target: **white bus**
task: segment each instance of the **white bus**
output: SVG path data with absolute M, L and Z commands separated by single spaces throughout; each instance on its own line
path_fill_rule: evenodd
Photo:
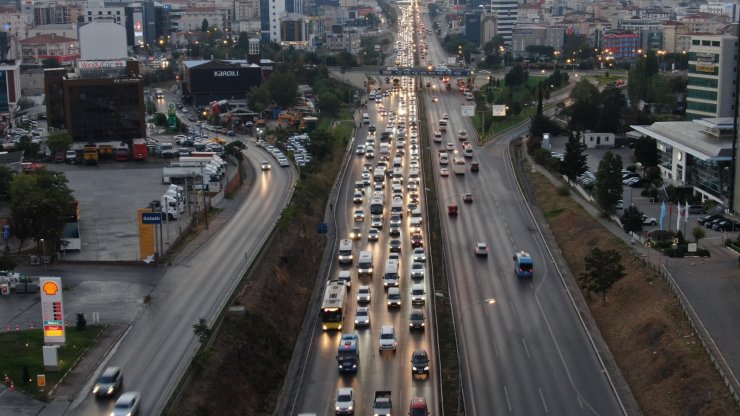
M 454 167 L 453 169 L 455 174 L 462 175 L 466 174 L 465 173 L 465 159 L 462 157 L 453 157 L 453 163 Z

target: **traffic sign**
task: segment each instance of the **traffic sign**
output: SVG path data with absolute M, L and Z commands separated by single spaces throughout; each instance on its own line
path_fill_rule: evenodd
M 475 113 L 475 106 L 473 105 L 462 105 L 460 106 L 461 112 L 461 116 L 466 117 L 473 117 Z
M 142 224 L 160 224 L 162 221 L 162 214 L 158 212 L 143 212 L 141 215 Z
M 328 225 L 325 223 L 318 223 L 316 226 L 317 233 L 322 234 L 324 234 L 328 232 Z
M 4 224 L 2 228 L 2 235 L 3 239 L 7 241 L 9 239 L 10 235 L 10 229 L 9 224 Z
M 429 76 L 433 77 L 446 76 L 466 76 L 470 75 L 470 70 L 433 70 L 419 69 L 413 68 L 415 69 L 406 69 L 384 70 L 379 71 L 379 75 L 390 76 Z

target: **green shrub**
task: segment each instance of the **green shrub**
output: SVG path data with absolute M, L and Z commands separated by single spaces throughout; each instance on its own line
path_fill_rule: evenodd
M 565 185 L 562 185 L 558 187 L 558 195 L 563 196 L 568 196 L 570 193 L 570 189 L 569 187 Z

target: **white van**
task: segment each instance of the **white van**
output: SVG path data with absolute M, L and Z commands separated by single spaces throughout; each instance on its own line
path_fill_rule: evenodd
M 440 165 L 447 165 L 449 161 L 447 153 L 441 153 L 439 157 L 439 161 Z
M 358 270 L 358 275 L 369 275 L 372 279 L 373 271 L 373 255 L 371 251 L 361 251 L 359 257 L 357 266 Z
M 465 93 L 465 98 L 467 101 L 471 101 L 475 98 L 474 97 L 473 93 L 468 91 L 468 92 Z
M 352 240 L 348 239 L 342 239 L 339 244 L 338 256 L 338 260 L 340 264 L 351 264 L 353 261 L 353 244 Z
M 362 118 L 362 124 L 364 125 L 368 125 L 370 124 L 370 120 L 369 115 L 368 113 L 363 113 Z
M 394 199 L 391 204 L 391 216 L 397 215 L 398 216 L 402 218 L 403 218 L 403 200 L 401 199 Z
M 383 284 L 385 288 L 392 287 L 398 287 L 400 278 L 398 262 L 395 260 L 390 259 L 386 261 L 385 269 L 383 277 Z
M 390 144 L 388 143 L 380 143 L 379 152 L 380 155 L 383 156 L 389 156 L 390 154 Z

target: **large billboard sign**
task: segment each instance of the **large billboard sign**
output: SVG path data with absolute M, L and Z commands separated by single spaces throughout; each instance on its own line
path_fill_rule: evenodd
M 40 277 L 39 281 L 41 301 L 44 342 L 48 344 L 62 344 L 66 342 L 62 293 L 62 285 L 60 277 Z
M 698 72 L 713 73 L 715 72 L 715 55 L 710 53 L 697 53 L 695 70 Z

